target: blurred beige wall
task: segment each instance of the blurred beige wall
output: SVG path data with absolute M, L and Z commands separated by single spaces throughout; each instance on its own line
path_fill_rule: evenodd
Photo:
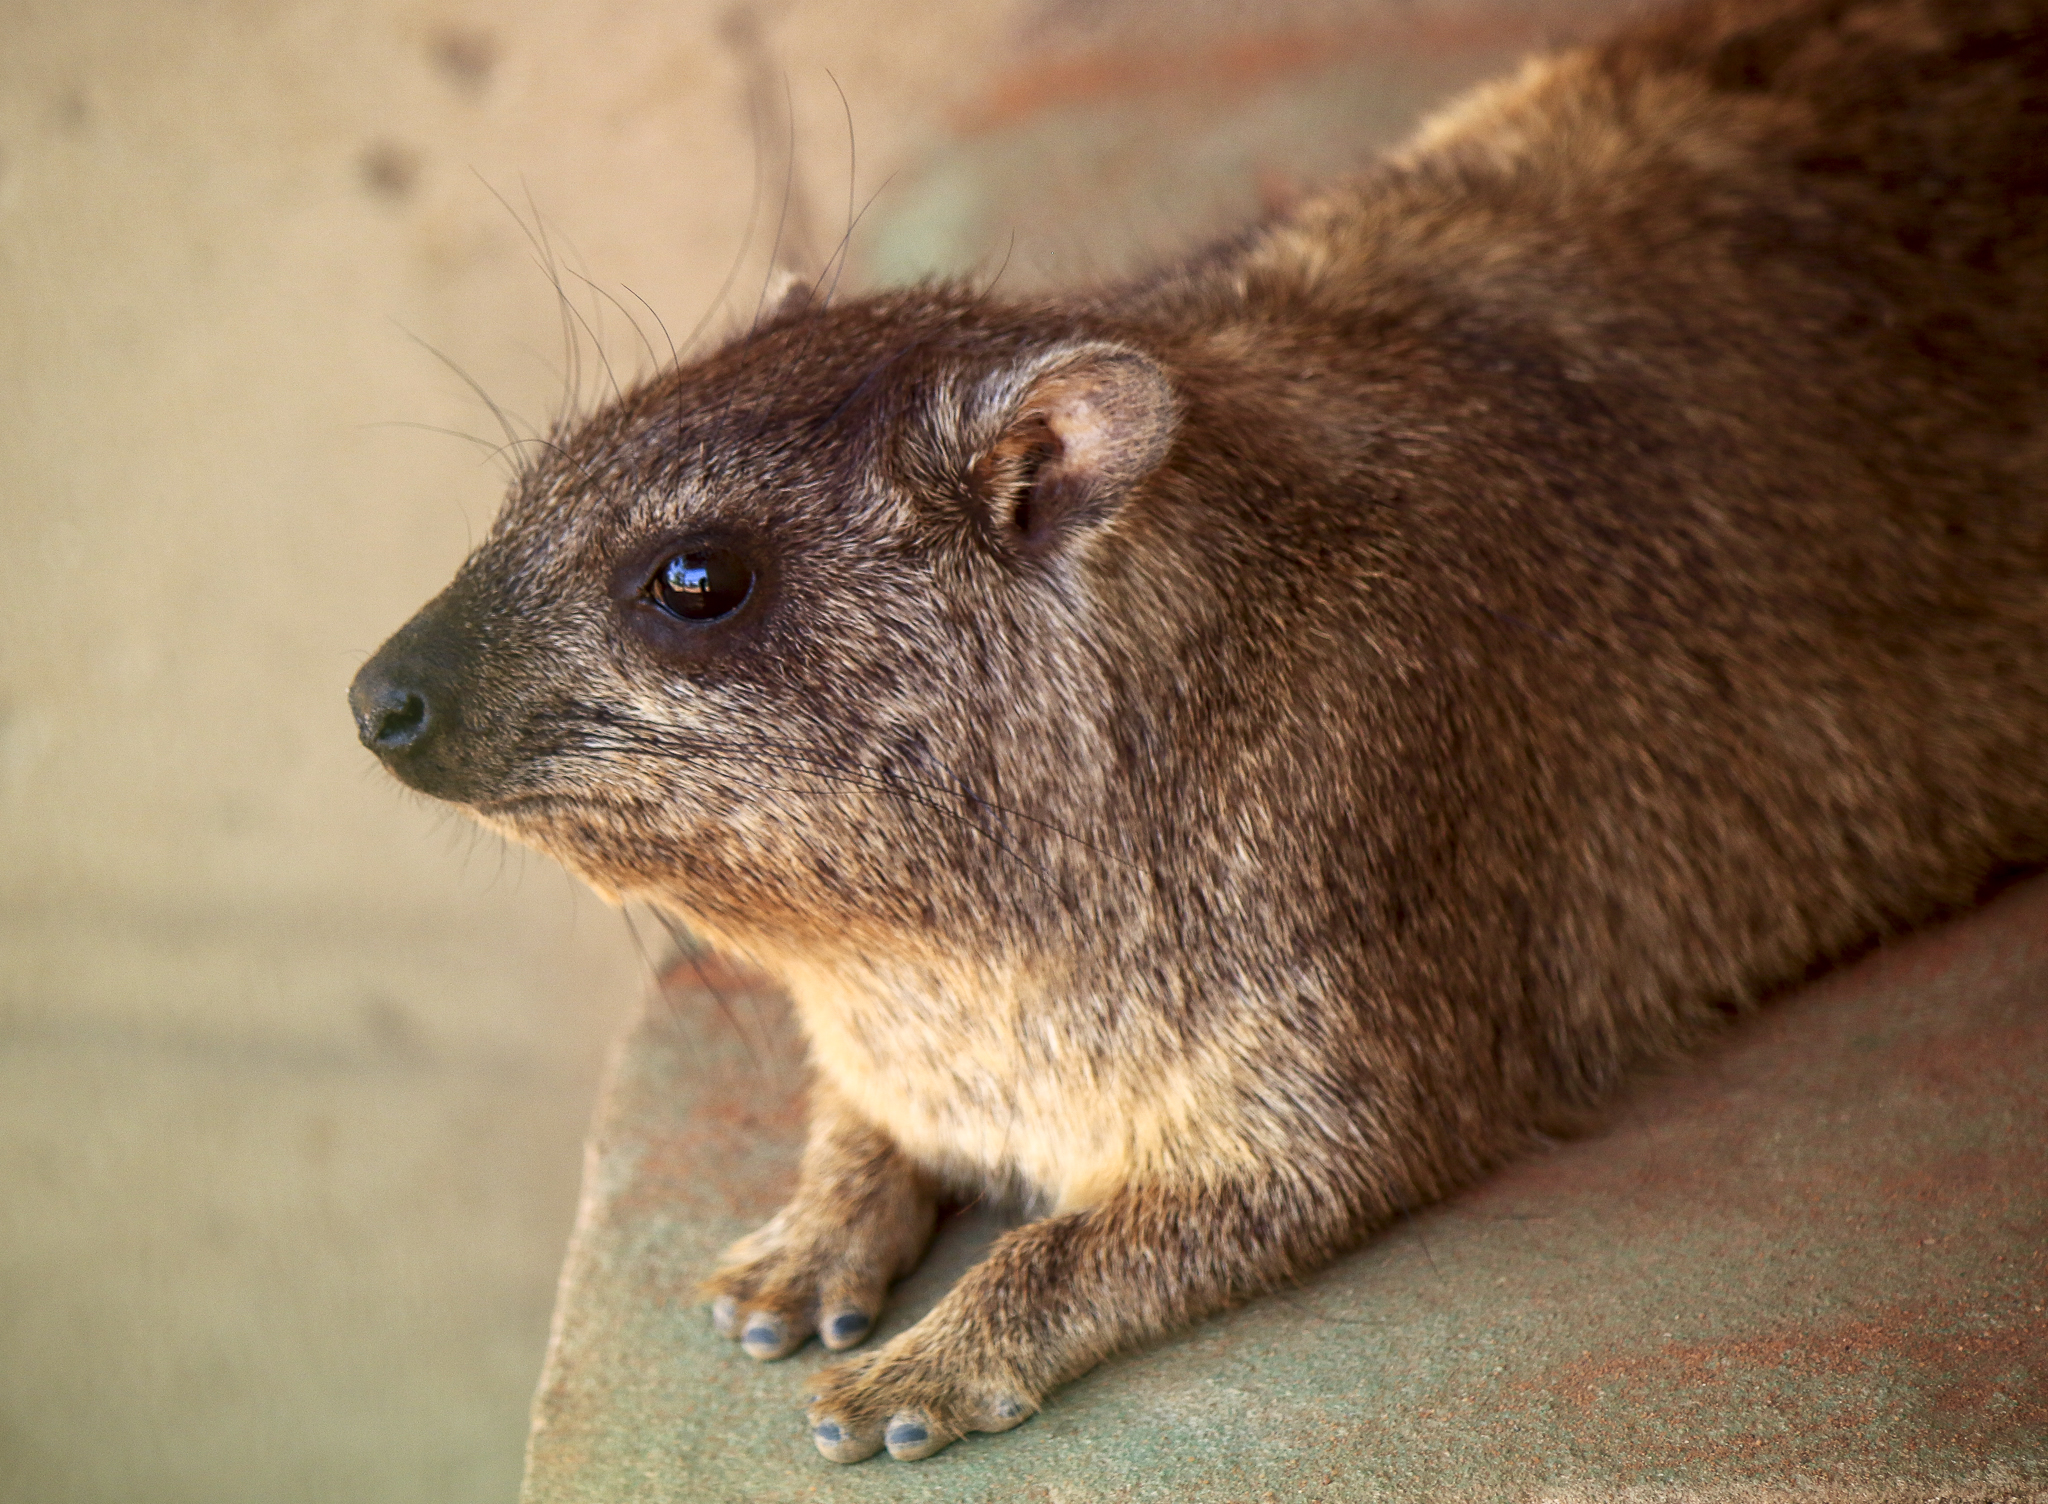
M 875 190 L 854 256 L 853 281 L 972 269 L 1014 288 L 1113 269 L 1254 213 L 1260 201 L 1354 163 L 1446 91 L 1606 8 L 1604 0 L 1188 0 L 782 0 L 495 1 L 0 0 L 0 1501 L 461 1501 L 511 1498 L 598 1062 L 647 970 L 624 923 L 560 874 L 398 789 L 355 744 L 343 697 L 355 665 L 443 582 L 493 514 L 504 478 L 495 419 L 432 345 L 525 426 L 591 400 L 647 362 L 701 323 L 715 336 L 752 311 L 778 222 L 788 260 L 815 269 Z M 548 257 L 566 288 L 581 379 L 571 374 Z
M 759 158 L 766 217 L 782 184 L 784 124 L 794 113 L 809 233 L 822 241 L 843 221 L 848 152 L 835 74 L 858 121 L 863 194 L 919 139 L 997 14 L 918 0 L 889 7 L 805 0 L 756 15 L 694 0 L 647 3 L 5 3 L 0 40 L 0 1497 L 13 1502 L 510 1499 L 598 1062 L 645 970 L 623 923 L 554 869 L 401 792 L 355 744 L 343 697 L 355 665 L 442 583 L 494 512 L 506 470 L 473 444 L 398 424 L 438 425 L 497 441 L 496 423 L 462 381 L 411 337 L 438 347 L 521 420 L 545 426 L 565 399 L 561 313 L 528 238 L 539 216 L 575 301 L 624 377 L 648 357 L 619 311 L 573 277 L 586 271 L 661 340 L 637 293 L 677 332 L 737 316 L 712 305 L 742 246 Z M 770 236 L 759 220 L 728 303 L 752 306 Z M 603 380 L 583 335 L 585 401 Z

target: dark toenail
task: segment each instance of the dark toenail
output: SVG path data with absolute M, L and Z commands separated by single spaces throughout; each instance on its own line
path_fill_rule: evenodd
M 866 1314 L 858 1312 L 847 1312 L 832 1319 L 830 1326 L 831 1334 L 835 1340 L 849 1340 L 865 1332 L 871 1324 L 870 1319 Z
M 994 1412 L 999 1419 L 1011 1419 L 1022 1413 L 1023 1407 L 1019 1401 L 1006 1397 L 997 1401 L 994 1406 Z
M 886 1433 L 886 1441 L 891 1447 L 917 1445 L 927 1440 L 928 1434 L 926 1427 L 913 1423 L 903 1423 L 889 1427 Z
M 743 1343 L 750 1346 L 771 1347 L 777 1345 L 780 1340 L 780 1334 L 775 1326 L 766 1324 L 758 1324 L 747 1327 L 742 1339 Z
M 825 1421 L 818 1424 L 814 1429 L 814 1437 L 823 1444 L 836 1446 L 846 1438 L 842 1429 L 836 1422 Z

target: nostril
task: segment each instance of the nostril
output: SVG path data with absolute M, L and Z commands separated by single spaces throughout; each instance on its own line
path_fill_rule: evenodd
M 349 695 L 361 742 L 370 750 L 386 758 L 418 749 L 433 732 L 438 718 L 433 700 L 413 672 L 396 674 L 374 662 L 359 675 Z
M 394 703 L 381 707 L 381 714 L 373 711 L 373 722 L 365 727 L 365 740 L 372 749 L 380 752 L 401 750 L 413 744 L 423 734 L 428 718 L 428 707 L 424 696 L 412 691 L 398 691 Z
M 403 627 L 359 668 L 349 686 L 348 703 L 359 741 L 401 782 L 437 797 L 460 801 L 473 786 L 480 745 L 473 733 L 465 737 L 466 702 L 480 645 L 455 608 L 438 597 Z

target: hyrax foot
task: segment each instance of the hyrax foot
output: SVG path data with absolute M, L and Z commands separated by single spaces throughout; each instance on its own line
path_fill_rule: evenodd
M 710 1299 L 713 1327 L 757 1359 L 776 1359 L 795 1351 L 815 1332 L 829 1349 L 847 1349 L 867 1335 L 880 1313 L 888 1286 L 916 1265 L 930 1239 L 935 1219 L 934 1201 L 921 1178 L 891 1149 L 859 1153 L 873 1145 L 843 1139 L 811 1145 L 796 1196 L 767 1225 L 731 1246 L 721 1267 L 702 1283 L 701 1293 Z
M 1296 1186 L 1222 1185 L 1127 1187 L 1094 1207 L 1047 1217 L 1004 1234 L 930 1313 L 875 1352 L 819 1374 L 808 1413 L 813 1439 L 828 1459 L 855 1462 L 885 1447 L 899 1461 L 928 1457 L 969 1431 L 1005 1431 L 1029 1418 L 1055 1386 L 1087 1370 L 1111 1352 L 1207 1313 L 1298 1268 L 1304 1249 L 1319 1253 L 1346 1229 L 1349 1214 L 1339 1193 L 1304 1194 Z
M 886 1446 L 894 1459 L 908 1461 L 930 1456 L 969 1431 L 997 1432 L 1013 1428 L 1035 1412 L 1040 1397 L 1028 1392 L 1017 1376 L 942 1352 L 922 1334 L 922 1323 L 868 1356 L 825 1370 L 816 1380 L 817 1391 L 808 1411 L 814 1441 L 828 1460 L 858 1462 Z

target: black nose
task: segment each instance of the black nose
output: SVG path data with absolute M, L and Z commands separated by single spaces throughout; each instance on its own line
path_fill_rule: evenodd
M 394 676 L 378 655 L 360 670 L 352 683 L 349 699 L 363 746 L 385 758 L 407 752 L 422 743 L 435 728 L 436 719 L 428 693 L 421 685 L 404 682 L 404 676 Z
M 468 628 L 463 614 L 438 597 L 395 634 L 356 674 L 348 697 L 361 743 L 379 757 L 389 771 L 414 788 L 437 797 L 463 801 L 478 795 L 484 764 L 490 762 L 465 704 L 478 667 L 478 634 Z

